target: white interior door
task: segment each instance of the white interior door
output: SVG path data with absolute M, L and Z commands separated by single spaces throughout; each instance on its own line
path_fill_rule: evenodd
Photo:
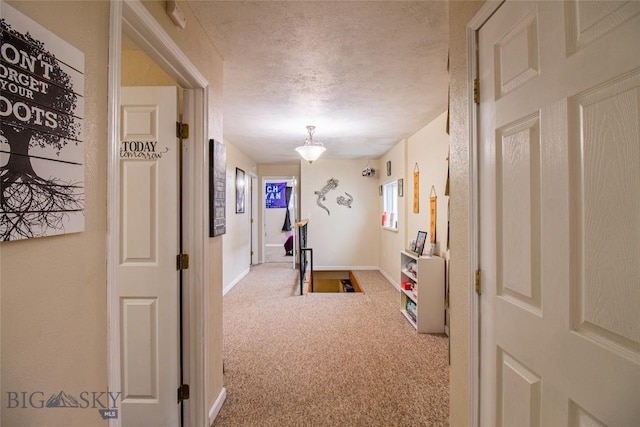
M 179 234 L 178 215 L 178 142 L 175 135 L 175 126 L 177 115 L 177 89 L 173 87 L 125 87 L 121 91 L 120 204 L 120 242 L 117 278 L 120 307 L 120 317 L 122 412 L 122 426 L 179 426 L 180 422 L 177 394 L 179 383 L 179 363 L 178 274 L 176 267 Z
M 480 347 L 480 422 L 482 426 L 640 426 L 640 44 L 640 2 L 534 2 L 506 1 L 479 31 L 480 101 L 479 134 L 480 262 L 482 277 Z

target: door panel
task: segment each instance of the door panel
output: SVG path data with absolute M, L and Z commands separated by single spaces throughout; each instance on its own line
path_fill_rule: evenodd
M 480 96 L 479 143 L 480 264 L 482 271 L 480 349 L 480 418 L 482 426 L 611 425 L 640 425 L 640 408 L 636 402 L 640 391 L 640 243 L 640 109 L 640 8 L 633 2 L 505 2 L 479 31 Z
M 121 242 L 121 264 L 144 263 L 157 263 L 157 240 L 158 236 L 157 221 L 157 166 L 156 161 L 135 160 L 121 160 L 121 182 L 127 183 L 121 190 L 122 205 Z
M 179 251 L 178 196 L 178 142 L 175 136 L 175 126 L 177 115 L 177 89 L 173 87 L 127 87 L 121 89 L 122 128 L 120 154 L 120 264 L 118 268 L 118 288 L 120 303 L 122 426 L 176 426 L 180 423 L 177 393 L 179 382 L 179 314 L 178 307 L 179 277 L 176 267 L 176 257 Z

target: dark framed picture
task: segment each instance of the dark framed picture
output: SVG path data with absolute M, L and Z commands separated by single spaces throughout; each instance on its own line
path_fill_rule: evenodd
M 403 186 L 403 179 L 398 179 L 397 183 L 398 189 L 398 197 L 403 197 L 404 193 Z
M 221 142 L 210 139 L 209 142 L 209 202 L 210 227 L 209 236 L 214 237 L 222 235 L 226 233 L 226 152 L 225 147 Z
M 419 231 L 416 240 L 416 244 L 415 251 L 419 257 L 420 256 L 421 256 L 423 252 L 426 240 L 427 234 L 427 232 L 421 231 Z
M 245 213 L 245 190 L 246 184 L 245 177 L 245 173 L 241 168 L 236 168 L 236 213 Z
M 382 196 L 383 194 L 383 187 L 381 184 L 379 187 L 379 196 Z
M 386 164 L 387 172 L 387 176 L 391 176 L 391 161 L 387 161 Z

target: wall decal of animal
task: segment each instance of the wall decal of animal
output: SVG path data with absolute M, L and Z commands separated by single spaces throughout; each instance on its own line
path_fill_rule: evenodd
M 336 200 L 338 205 L 345 206 L 351 209 L 351 205 L 353 201 L 353 196 L 346 192 L 344 194 L 349 198 L 345 198 L 343 195 L 338 196 Z
M 320 190 L 313 193 L 318 196 L 317 200 L 317 204 L 323 209 L 330 215 L 329 209 L 320 202 L 327 200 L 326 199 L 326 194 L 333 189 L 337 188 L 339 181 L 333 178 L 327 180 L 327 184 Z

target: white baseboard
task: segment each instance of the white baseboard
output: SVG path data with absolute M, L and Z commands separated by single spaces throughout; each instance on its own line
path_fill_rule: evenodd
M 211 426 L 215 420 L 226 399 L 226 388 L 223 387 L 220 392 L 217 398 L 212 406 L 209 411 L 209 426 Z
M 233 281 L 228 285 L 224 287 L 223 292 L 223 296 L 225 295 L 250 272 L 250 267 L 247 269 L 242 273 Z
M 401 288 L 399 284 L 384 271 L 383 270 L 379 270 L 379 271 L 400 293 L 401 289 Z

